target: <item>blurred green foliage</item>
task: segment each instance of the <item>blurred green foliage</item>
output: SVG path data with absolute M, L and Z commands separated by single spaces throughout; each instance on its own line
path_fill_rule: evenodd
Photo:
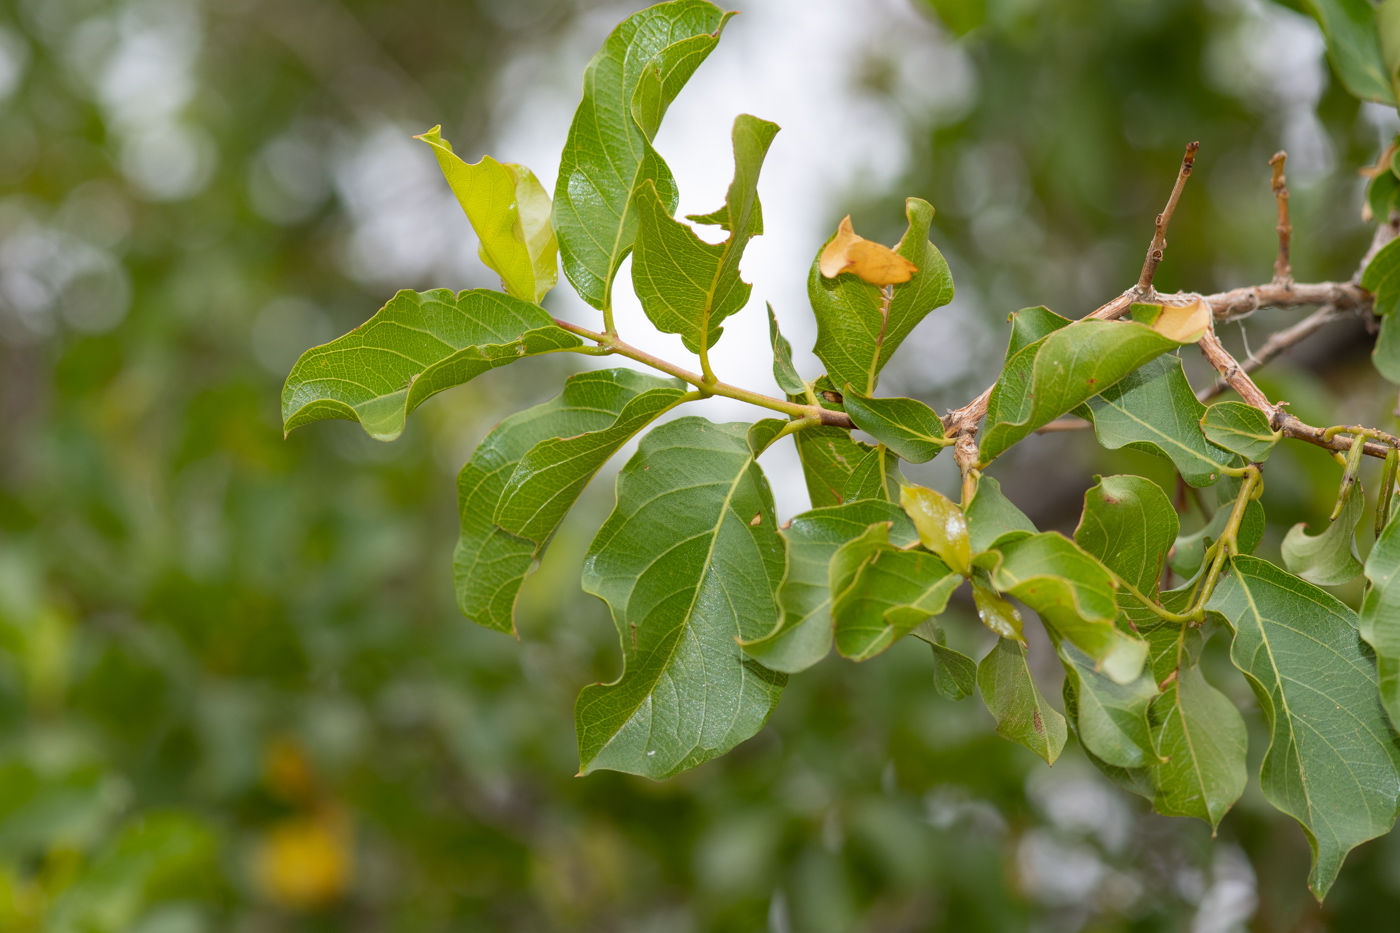
M 1071 755 L 1053 769 L 994 735 L 985 713 L 937 694 L 925 646 L 910 641 L 862 667 L 829 660 L 792 685 L 768 729 L 730 755 L 663 785 L 607 772 L 575 780 L 572 703 L 579 686 L 617 673 L 616 643 L 602 606 L 577 590 L 579 558 L 609 505 L 606 481 L 589 492 L 523 595 L 521 643 L 467 624 L 452 605 L 453 475 L 473 443 L 504 411 L 540 400 L 540 368 L 493 376 L 428 406 L 398 445 L 378 446 L 342 424 L 280 437 L 277 394 L 290 354 L 364 321 L 391 291 L 356 267 L 352 245 L 364 212 L 346 168 L 364 141 L 444 123 L 464 154 L 490 141 L 493 83 L 518 53 L 579 29 L 597 38 L 625 12 L 558 0 L 276 0 L 10 0 L 0 14 L 0 929 L 166 933 L 221 930 L 1129 930 L 1236 930 L 1254 912 L 1254 930 L 1382 929 L 1400 906 L 1400 843 L 1382 838 L 1355 852 L 1324 908 L 1307 897 L 1307 843 L 1251 789 L 1212 843 L 1205 825 L 1156 818 Z M 953 378 L 905 370 L 909 390 L 940 406 L 963 402 L 996 367 L 1006 312 L 1041 302 L 1076 317 L 1131 282 L 1186 139 L 1202 140 L 1201 166 L 1175 219 L 1159 285 L 1205 291 L 1267 279 L 1274 250 L 1266 158 L 1285 141 L 1293 148 L 1295 269 L 1299 279 L 1348 278 L 1367 241 L 1355 168 L 1375 157 L 1381 128 L 1325 71 L 1311 21 L 1244 0 L 926 0 L 975 69 L 976 87 L 962 112 L 936 122 L 909 115 L 916 167 L 899 185 L 850 206 L 869 235 L 898 221 L 907 194 L 937 205 L 934 238 L 948 255 L 988 365 Z M 1322 352 L 1267 371 L 1264 387 L 1308 421 L 1385 423 L 1392 399 L 1364 363 L 1362 328 L 1340 325 Z M 1036 484 L 1042 527 L 1071 523 L 1090 480 L 1087 438 L 1056 436 L 1011 458 L 998 475 L 1012 498 Z M 1317 451 L 1279 448 L 1268 463 L 1269 554 L 1291 522 L 1321 517 L 1341 468 Z M 1094 456 L 1092 470 L 1172 478 L 1160 461 L 1126 452 Z M 1252 711 L 1249 689 L 1209 652 L 1207 673 Z M 877 94 L 900 63 L 874 58 L 859 76 Z M 410 253 L 435 250 L 392 228 L 382 241 Z M 413 287 L 450 285 L 425 261 Z M 976 629 L 948 625 L 955 644 Z

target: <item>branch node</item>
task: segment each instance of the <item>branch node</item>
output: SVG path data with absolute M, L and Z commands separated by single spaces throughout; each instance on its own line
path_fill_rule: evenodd
M 1177 177 L 1165 208 L 1157 215 L 1154 234 L 1135 291 L 1135 297 L 1140 300 L 1146 297 L 1151 291 L 1156 270 L 1163 257 L 1166 244 L 1165 234 L 1187 179 L 1192 171 L 1199 144 L 1193 141 L 1186 146 L 1185 152 Z

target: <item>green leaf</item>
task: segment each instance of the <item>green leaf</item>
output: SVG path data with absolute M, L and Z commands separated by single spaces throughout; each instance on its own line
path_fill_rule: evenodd
M 934 661 L 933 676 L 935 689 L 945 698 L 956 701 L 964 699 L 976 690 L 977 663 L 969 657 L 954 649 L 948 648 L 942 627 L 931 617 L 915 627 L 910 633 L 931 645 Z
M 535 566 L 554 530 L 591 476 L 625 440 L 682 397 L 683 390 L 679 381 L 654 377 L 634 370 L 618 368 L 577 374 L 568 379 L 562 393 L 551 400 L 507 418 L 483 439 L 458 475 L 460 535 L 454 554 L 454 572 L 459 609 L 477 624 L 507 633 L 514 633 L 513 607 L 522 582 Z M 534 465 L 521 470 L 522 460 Z
M 1375 11 L 1369 0 L 1303 0 L 1304 4 L 1320 24 L 1325 39 L 1330 60 L 1348 91 L 1359 99 L 1394 105 L 1398 102 L 1384 63 L 1377 28 Z
M 1391 316 L 1400 301 L 1400 239 L 1389 241 L 1371 260 L 1362 274 L 1361 286 L 1376 296 L 1372 312 L 1381 317 Z
M 607 460 L 638 432 L 681 401 L 686 391 L 678 380 L 662 380 L 645 377 L 660 384 L 628 400 L 611 425 L 604 429 L 540 441 L 522 458 L 507 483 L 496 506 L 493 518 L 495 523 L 511 533 L 543 545 L 551 536 L 586 485 Z
M 1350 848 L 1389 831 L 1394 822 L 1400 789 L 1400 746 L 1378 701 L 1375 669 L 1358 636 L 1356 614 L 1329 594 L 1255 557 L 1233 557 L 1229 575 L 1223 577 L 1208 605 L 1228 619 L 1235 632 L 1230 658 L 1249 680 L 1271 732 L 1271 742 L 1263 760 L 1260 781 L 1265 796 L 1275 807 L 1297 819 L 1307 833 L 1314 857 L 1308 885 L 1319 899 L 1326 894 Z
M 836 650 L 844 656 L 859 662 L 875 656 L 929 617 L 941 613 L 953 591 L 962 583 L 963 577 L 954 573 L 936 556 L 920 549 L 903 550 L 889 541 L 890 524 L 873 524 L 862 536 L 839 547 L 831 559 L 829 568 Z
M 741 113 L 732 127 L 736 173 L 727 193 L 726 206 L 714 214 L 691 219 L 718 224 L 731 234 L 723 243 L 711 244 L 701 240 L 690 226 L 674 219 L 649 178 L 640 183 L 634 197 L 638 220 L 632 269 L 634 289 L 646 314 L 659 330 L 680 335 L 685 346 L 694 353 L 714 345 L 721 335 L 720 322 L 746 305 L 752 287 L 740 279 L 739 263 L 749 239 L 763 232 L 761 211 L 756 188 L 763 159 L 778 128 L 775 124 Z
M 1202 430 L 1201 420 L 1207 412 L 1187 382 L 1179 358 L 1163 356 L 1151 361 L 1128 375 L 1109 390 L 1089 401 L 1076 412 L 1093 423 L 1098 442 L 1107 449 L 1130 448 L 1168 457 L 1189 485 L 1198 487 L 1211 484 L 1220 477 L 1220 467 L 1237 463 L 1234 455 L 1211 444 Z
M 1001 638 L 977 667 L 977 683 L 985 704 L 996 720 L 998 734 L 1031 750 L 1052 765 L 1062 751 L 1067 737 L 1065 717 L 1051 707 L 1036 685 L 1027 662 L 1025 646 Z
M 1153 770 L 1153 806 L 1162 815 L 1199 817 L 1215 827 L 1243 792 L 1246 782 L 1247 731 L 1243 719 L 1232 701 L 1206 681 L 1199 665 L 1202 640 L 1199 628 L 1164 623 L 1148 634 L 1154 657 L 1154 677 L 1166 683 L 1152 707 L 1151 718 L 1156 751 L 1165 761 Z
M 780 611 L 778 624 L 761 638 L 743 643 L 744 650 L 771 670 L 795 674 L 817 663 L 830 651 L 833 635 L 829 565 L 838 548 L 864 534 L 875 523 L 889 524 L 888 540 L 898 548 L 907 548 L 919 540 L 912 524 L 899 506 L 876 500 L 860 500 L 836 506 L 819 508 L 797 515 L 780 533 L 787 543 L 787 565 L 778 595 Z
M 1400 179 L 1392 171 L 1382 171 L 1369 181 L 1366 191 L 1366 203 L 1370 210 L 1372 219 L 1379 223 L 1387 223 L 1391 210 L 1400 205 Z
M 990 461 L 1020 440 L 1114 384 L 1145 363 L 1179 344 L 1136 322 L 1087 320 L 1062 328 L 1016 352 L 989 399 L 988 427 L 980 444 L 983 461 Z M 1021 381 L 1028 360 L 1031 372 L 1028 381 Z
M 921 544 L 936 555 L 956 573 L 967 577 L 971 568 L 971 555 L 966 517 L 957 505 L 935 490 L 920 486 L 907 485 L 900 488 L 900 503 L 917 530 Z
M 1043 305 L 1023 309 L 1010 315 L 1008 319 L 1012 325 L 1012 331 L 1004 358 L 1004 362 L 1008 362 L 1017 355 L 1020 351 L 1056 331 L 1071 324 L 1070 320 L 1051 311 Z M 1030 369 L 1026 369 L 1026 376 L 1029 377 Z
M 948 442 L 944 440 L 942 423 L 938 415 L 924 403 L 908 398 L 865 398 L 848 385 L 843 396 L 846 411 L 858 428 L 865 431 L 902 458 L 912 463 L 924 463 L 934 458 Z
M 1352 483 L 1343 510 L 1339 517 L 1324 528 L 1320 534 L 1310 535 L 1304 531 L 1305 523 L 1298 523 L 1286 534 L 1281 546 L 1282 556 L 1288 571 L 1311 583 L 1321 586 L 1341 585 L 1353 579 L 1364 570 L 1356 549 L 1355 530 L 1365 508 L 1365 499 L 1359 483 Z
M 524 166 L 500 163 L 486 155 L 477 164 L 468 164 L 455 154 L 449 142 L 441 137 L 438 125 L 417 138 L 431 146 L 445 177 L 480 240 L 479 254 L 483 262 L 500 276 L 508 292 L 515 297 L 538 304 L 558 280 L 558 246 L 551 222 L 551 200 L 533 173 Z
M 783 544 L 778 532 L 771 492 L 748 443 L 749 424 L 714 424 L 702 418 L 686 416 L 651 430 L 617 478 L 617 505 L 590 547 L 583 570 L 583 588 L 609 604 L 621 641 L 626 668 L 616 682 L 585 687 L 578 698 L 576 717 L 582 774 L 603 768 L 663 779 L 711 759 L 758 732 L 774 708 L 787 675 L 768 670 L 744 653 L 738 642 L 763 635 L 778 615 L 777 591 L 784 569 Z
M 401 435 L 408 413 L 434 394 L 464 383 L 489 370 L 534 355 L 581 347 L 581 339 L 559 327 L 551 316 L 535 304 L 484 288 L 454 294 L 445 288 L 420 293 L 402 289 L 366 323 L 330 343 L 306 351 L 295 364 L 282 391 L 282 409 L 285 431 L 319 420 L 333 418 L 359 421 L 370 436 L 387 442 Z
M 1366 561 L 1364 569 L 1369 583 L 1362 601 L 1359 616 L 1359 634 L 1375 650 L 1381 702 L 1392 724 L 1400 724 L 1400 584 L 1396 577 L 1400 570 L 1400 520 L 1392 519 L 1382 531 Z
M 1012 595 L 1038 613 L 1044 622 L 1096 661 L 1098 668 L 1118 684 L 1132 683 L 1141 672 L 1146 655 L 1146 644 L 1120 631 L 1114 623 L 1118 613 L 1113 582 L 1107 570 L 1089 554 L 1057 532 L 1047 532 L 998 544 L 999 557 L 990 579 L 999 592 Z
M 1023 621 L 1019 611 L 1008 601 L 1000 596 L 991 586 L 985 570 L 978 568 L 975 572 L 973 579 L 974 602 L 980 619 L 986 628 L 1002 638 L 1012 640 L 1024 644 Z
M 1073 715 L 1079 740 L 1083 746 L 1105 763 L 1122 768 L 1138 768 L 1158 763 L 1148 721 L 1148 710 L 1159 692 L 1150 668 L 1145 668 L 1136 679 L 1127 684 L 1117 684 L 1095 668 L 1094 661 L 1067 641 L 1056 638 L 1058 652 L 1066 673 L 1066 691 L 1073 690 L 1075 698 Z M 1071 713 L 1070 702 L 1066 700 L 1066 710 Z
M 1396 323 L 1398 316 L 1392 313 L 1381 318 L 1380 329 L 1372 353 L 1373 365 L 1384 378 L 1393 383 L 1400 383 L 1400 324 Z
M 820 425 L 802 430 L 793 435 L 802 465 L 810 500 L 814 508 L 835 505 L 848 501 L 846 491 L 855 470 L 876 448 L 853 439 L 849 429 Z
M 928 240 L 928 232 L 935 210 L 926 202 L 912 197 L 905 202 L 909 226 L 895 251 L 919 268 L 907 282 L 894 286 L 887 316 L 882 313 L 883 302 L 880 289 L 847 272 L 827 280 L 819 271 L 820 250 L 811 267 L 807 287 L 819 330 L 814 351 L 826 366 L 835 386 L 850 384 L 867 396 L 873 395 L 880 371 L 909 333 L 930 311 L 947 304 L 953 297 L 953 281 L 942 255 Z
M 1206 438 L 1215 445 L 1231 451 L 1252 462 L 1262 462 L 1266 460 L 1274 445 L 1281 436 L 1270 428 L 1268 417 L 1258 409 L 1240 401 L 1224 401 L 1209 407 L 1200 423 Z
M 1097 484 L 1085 492 L 1083 513 L 1074 534 L 1074 542 L 1150 600 L 1156 598 L 1163 573 L 1166 554 L 1176 539 L 1179 525 L 1175 510 L 1163 491 L 1154 483 L 1139 476 L 1121 475 L 1098 478 Z M 1129 592 L 1118 592 L 1117 597 L 1120 608 L 1137 601 Z
M 891 502 L 897 501 L 901 484 L 898 466 L 898 458 L 881 445 L 874 448 L 867 448 L 867 453 L 854 467 L 842 493 L 843 501 L 873 498 Z
M 650 143 L 667 107 L 718 41 L 724 25 L 731 15 L 706 0 L 676 0 L 641 9 L 613 30 L 584 73 L 583 96 L 570 127 L 555 188 L 553 221 L 565 274 L 585 301 L 599 309 L 610 308 L 613 279 L 632 246 L 638 226 L 634 196 L 643 181 L 651 181 L 670 213 L 678 203 L 675 182 L 669 169 Z
M 1002 494 L 998 481 L 988 475 L 982 475 L 978 480 L 973 498 L 966 511 L 971 551 L 974 555 L 995 547 L 1001 540 L 1037 534 L 1038 530 L 1030 520 Z
M 770 338 L 773 352 L 773 372 L 775 380 L 784 393 L 791 397 L 804 397 L 806 392 L 806 383 L 793 365 L 791 345 L 781 333 L 770 302 L 767 306 Z

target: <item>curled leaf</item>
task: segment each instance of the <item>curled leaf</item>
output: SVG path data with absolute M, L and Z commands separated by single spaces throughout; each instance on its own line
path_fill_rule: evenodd
M 1182 344 L 1193 343 L 1201 338 L 1210 326 L 1212 313 L 1209 305 L 1198 296 L 1185 305 L 1155 304 L 1137 304 L 1131 309 L 1134 319 L 1147 324 L 1158 333 Z
M 887 247 L 864 239 L 854 233 L 849 214 L 841 222 L 835 236 L 822 250 L 818 264 L 823 277 L 833 278 L 847 271 L 871 284 L 886 285 L 908 282 L 918 269 L 914 263 Z

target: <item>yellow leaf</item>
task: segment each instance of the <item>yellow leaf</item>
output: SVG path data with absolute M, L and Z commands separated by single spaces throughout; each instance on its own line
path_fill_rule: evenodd
M 827 278 L 833 278 L 848 271 L 873 285 L 886 285 L 907 282 L 917 270 L 917 266 L 888 247 L 864 239 L 855 234 L 848 214 L 841 222 L 836 235 L 823 249 L 819 261 L 820 273 Z
M 969 536 L 965 515 L 957 505 L 937 491 L 922 486 L 905 486 L 900 489 L 901 506 L 914 524 L 923 546 L 937 555 L 955 572 L 965 576 L 969 574 L 971 557 Z
M 1150 326 L 1159 333 L 1179 343 L 1194 343 L 1202 337 L 1210 326 L 1212 312 L 1208 303 L 1198 297 L 1184 305 L 1163 305 L 1160 313 Z

